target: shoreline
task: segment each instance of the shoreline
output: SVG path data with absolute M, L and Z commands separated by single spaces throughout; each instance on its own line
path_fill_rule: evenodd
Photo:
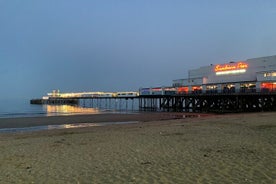
M 164 120 L 175 119 L 179 119 L 191 117 L 195 116 L 213 116 L 213 114 L 193 113 L 186 113 L 164 112 L 142 112 L 138 113 L 112 113 L 90 114 L 75 115 L 61 116 L 53 116 L 31 117 L 4 118 L 0 119 L 0 129 L 7 128 L 24 128 L 37 126 L 56 125 L 70 124 L 87 123 L 117 122 L 144 121 Z

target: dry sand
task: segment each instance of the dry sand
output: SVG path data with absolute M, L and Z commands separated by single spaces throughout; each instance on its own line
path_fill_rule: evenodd
M 259 113 L 203 116 L 196 118 L 172 119 L 176 117 L 182 117 L 182 114 L 157 113 L 137 115 L 123 115 L 81 116 L 42 118 L 25 118 L 0 120 L 0 127 L 6 127 L 9 123 L 16 128 L 20 122 L 31 127 L 35 124 L 56 123 L 103 121 L 129 121 L 140 120 L 139 124 L 113 125 L 98 127 L 44 131 L 28 133 L 0 134 L 0 183 L 254 183 L 258 184 L 265 183 L 276 183 L 276 113 L 272 113 Z

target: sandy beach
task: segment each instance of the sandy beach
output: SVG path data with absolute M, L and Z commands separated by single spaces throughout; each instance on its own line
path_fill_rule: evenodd
M 50 130 L 20 133 L 0 133 L 0 147 L 1 151 L 0 158 L 0 183 L 257 183 L 276 183 L 276 112 L 267 113 L 230 114 L 218 115 L 202 115 L 198 117 L 182 118 L 186 114 L 176 113 L 117 114 L 110 114 L 79 116 L 0 119 L 0 128 L 9 128 L 52 124 L 79 123 L 140 121 L 133 124 L 113 125 L 72 129 Z

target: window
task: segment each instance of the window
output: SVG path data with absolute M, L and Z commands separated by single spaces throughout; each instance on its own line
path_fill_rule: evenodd
M 266 72 L 265 74 L 264 72 L 264 77 L 276 77 L 276 72 Z

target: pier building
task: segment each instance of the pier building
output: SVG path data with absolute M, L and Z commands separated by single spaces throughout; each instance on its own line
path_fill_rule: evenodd
M 188 78 L 173 80 L 173 87 L 177 88 L 177 93 L 232 93 L 265 92 L 272 92 L 276 91 L 276 56 L 268 56 L 259 58 L 249 59 L 245 61 L 241 61 L 231 62 L 220 64 L 212 64 L 208 66 L 204 66 L 197 69 L 189 70 L 188 74 Z
M 139 89 L 140 101 L 139 102 L 141 109 L 152 110 L 182 111 L 189 112 L 239 112 L 276 110 L 276 56 L 267 56 L 269 57 L 264 57 L 249 59 L 242 61 L 233 61 L 220 64 L 212 64 L 188 71 L 188 78 L 173 80 L 171 87 L 165 87 L 143 88 Z

